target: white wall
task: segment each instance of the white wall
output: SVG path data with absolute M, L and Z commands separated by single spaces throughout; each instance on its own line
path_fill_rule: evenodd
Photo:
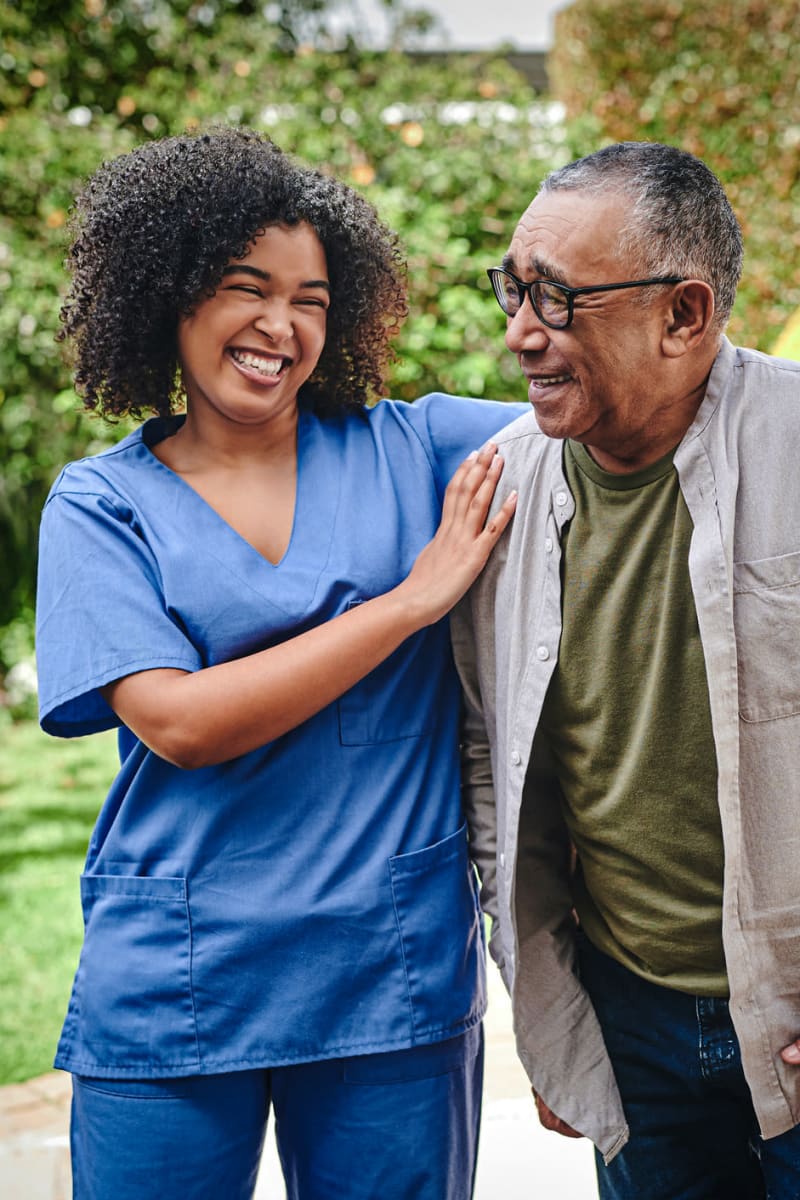
M 557 9 L 565 7 L 569 0 L 501 0 L 491 5 L 485 0 L 404 0 L 407 7 L 427 10 L 439 18 L 443 31 L 431 39 L 425 48 L 479 49 L 491 47 L 503 43 L 512 43 L 517 49 L 548 49 L 552 42 L 552 15 Z M 339 20 L 357 27 L 362 37 L 366 29 L 373 40 L 379 45 L 385 18 L 380 0 L 339 0 Z

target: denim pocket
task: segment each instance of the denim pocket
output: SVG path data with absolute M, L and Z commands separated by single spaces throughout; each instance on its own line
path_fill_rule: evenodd
M 191 932 L 185 879 L 130 876 L 84 875 L 80 883 L 85 925 L 85 938 L 74 989 L 70 1024 L 73 1030 L 71 1053 L 85 1074 L 92 1074 L 92 1064 L 106 1072 L 113 1068 L 128 1074 L 138 1069 L 147 1074 L 178 1069 L 199 1068 L 195 1015 L 191 984 Z
M 393 857 L 389 860 L 395 913 L 400 935 L 413 1029 L 416 1036 L 440 1032 L 477 1021 L 484 1011 L 486 997 L 484 939 L 482 920 L 478 905 L 477 881 L 467 853 L 466 825 L 455 833 L 433 845 L 418 851 Z

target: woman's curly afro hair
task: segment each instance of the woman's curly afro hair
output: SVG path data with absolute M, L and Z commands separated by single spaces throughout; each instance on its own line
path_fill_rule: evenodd
M 150 413 L 168 414 L 182 400 L 177 357 L 177 322 L 217 288 L 226 264 L 245 255 L 254 239 L 267 225 L 307 222 L 316 232 L 326 253 L 331 292 L 325 347 L 315 371 L 301 389 L 301 398 L 323 416 L 359 407 L 380 395 L 386 366 L 391 358 L 390 340 L 406 314 L 405 268 L 395 235 L 381 223 L 370 203 L 344 184 L 298 164 L 266 138 L 251 130 L 224 127 L 150 142 L 100 167 L 77 198 L 73 218 L 74 238 L 67 261 L 73 280 L 61 313 L 60 339 L 72 342 L 75 359 L 75 382 L 86 406 L 110 417 Z

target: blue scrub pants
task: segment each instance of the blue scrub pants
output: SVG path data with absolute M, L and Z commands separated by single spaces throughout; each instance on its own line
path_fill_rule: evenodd
M 630 1140 L 607 1167 L 596 1155 L 600 1200 L 800 1200 L 800 1126 L 772 1139 L 762 1139 L 741 1064 L 740 1049 L 725 999 L 688 995 L 643 980 L 595 948 L 583 935 L 578 941 L 581 978 L 593 1002 L 615 1072 L 630 1130 Z
M 72 1147 L 74 1200 L 250 1200 L 253 1194 L 270 1106 L 274 1109 L 277 1144 L 286 1183 L 287 1200 L 468 1200 L 472 1196 L 479 1127 L 483 1065 L 483 1040 L 480 1025 L 457 1038 L 413 1049 L 270 1069 L 180 1079 L 125 1081 L 73 1076 Z

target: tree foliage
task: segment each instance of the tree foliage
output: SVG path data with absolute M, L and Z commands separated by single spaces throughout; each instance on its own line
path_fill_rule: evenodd
M 484 270 L 502 255 L 520 212 L 547 170 L 565 157 L 560 125 L 501 54 L 442 60 L 360 48 L 352 38 L 334 47 L 318 0 L 269 5 L 232 0 L 46 0 L 30 5 L 0 2 L 0 139 L 0 435 L 6 454 L 0 489 L 0 547 L 10 585 L 0 597 L 0 628 L 32 607 L 36 530 L 43 498 L 60 464 L 117 438 L 121 432 L 81 414 L 54 336 L 65 279 L 62 266 L 69 209 L 76 187 L 102 161 L 146 139 L 221 121 L 258 127 L 295 155 L 350 182 L 372 200 L 385 220 L 400 233 L 408 254 L 411 316 L 399 340 L 389 393 L 407 400 L 432 389 L 510 398 L 522 394 L 518 368 L 502 346 L 503 320 L 489 290 Z M 396 41 L 423 31 L 425 19 L 396 0 L 389 4 Z M 0 637 L 0 667 L 9 660 L 3 645 L 20 644 L 16 625 L 13 639 Z
M 679 144 L 704 158 L 722 178 L 746 231 L 745 274 L 730 328 L 734 340 L 766 348 L 800 301 L 800 125 L 795 108 L 800 80 L 800 0 L 577 0 L 558 15 L 549 71 L 555 95 L 568 111 L 566 126 L 500 55 L 414 58 L 403 52 L 424 34 L 431 17 L 399 0 L 382 0 L 391 22 L 391 51 L 365 49 L 355 36 L 333 38 L 331 16 L 358 8 L 355 0 L 26 0 L 0 2 L 0 426 L 4 463 L 0 484 L 0 544 L 7 586 L 0 595 L 0 672 L 21 654 L 32 608 L 36 530 L 43 497 L 60 464 L 115 439 L 122 432 L 82 415 L 54 337 L 63 290 L 67 216 L 75 190 L 99 162 L 150 138 L 220 121 L 254 125 L 305 161 L 337 174 L 364 192 L 401 236 L 408 253 L 411 315 L 398 342 L 389 393 L 410 399 L 432 388 L 503 397 L 520 396 L 519 370 L 502 345 L 503 320 L 490 294 L 484 268 L 499 259 L 522 210 L 547 169 L 607 141 L 642 138 Z
M 800 0 L 638 0 L 576 0 L 556 15 L 556 39 L 548 64 L 551 85 L 573 122 L 573 131 L 588 151 L 605 141 L 650 140 L 678 145 L 704 159 L 721 178 L 744 230 L 746 253 L 744 275 L 730 327 L 732 339 L 767 350 L 789 314 L 800 304 L 800 118 L 797 105 L 800 88 Z

